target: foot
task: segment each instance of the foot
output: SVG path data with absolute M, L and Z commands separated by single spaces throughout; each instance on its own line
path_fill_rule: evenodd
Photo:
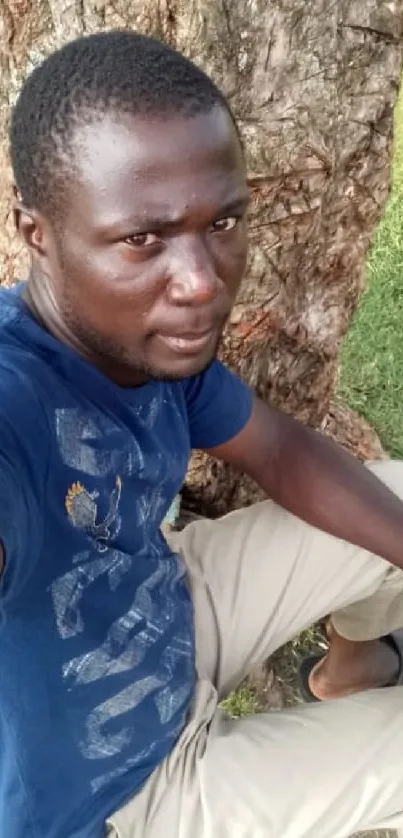
M 397 678 L 400 667 L 399 655 L 386 643 L 381 640 L 358 642 L 347 641 L 339 637 L 332 639 L 328 654 L 312 669 L 309 678 L 309 686 L 313 694 L 320 700 L 326 700 L 348 696 L 361 691 L 390 685 Z

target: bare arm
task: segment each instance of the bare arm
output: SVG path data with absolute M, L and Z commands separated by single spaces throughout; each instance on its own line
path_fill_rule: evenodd
M 403 570 L 403 502 L 366 468 L 337 445 L 291 418 L 256 399 L 251 419 L 238 436 L 226 443 L 209 451 L 213 456 L 235 465 L 255 479 L 273 500 L 297 516 L 318 528 L 359 546 L 384 558 Z

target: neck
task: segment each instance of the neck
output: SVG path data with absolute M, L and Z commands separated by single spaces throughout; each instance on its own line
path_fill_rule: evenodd
M 22 298 L 28 307 L 33 317 L 39 325 L 61 343 L 70 348 L 89 364 L 95 367 L 107 377 L 120 387 L 130 388 L 143 385 L 149 378 L 144 374 L 119 364 L 108 358 L 102 357 L 91 351 L 69 328 L 60 315 L 52 293 L 49 288 L 49 284 L 43 277 L 40 284 L 44 290 L 39 290 L 39 283 L 31 276 L 22 292 Z

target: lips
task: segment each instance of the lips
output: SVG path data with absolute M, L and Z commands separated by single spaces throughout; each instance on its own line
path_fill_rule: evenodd
M 188 354 L 194 354 L 203 350 L 211 341 L 216 332 L 213 328 L 208 331 L 203 333 L 191 333 L 181 334 L 180 336 L 166 335 L 160 335 L 160 338 L 165 345 L 177 353 Z

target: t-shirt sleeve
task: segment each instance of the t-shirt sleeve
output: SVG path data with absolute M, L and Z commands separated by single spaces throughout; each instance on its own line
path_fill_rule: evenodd
M 233 373 L 218 361 L 214 361 L 203 373 L 186 380 L 185 385 L 185 394 L 189 427 L 191 448 L 212 448 L 226 442 L 237 435 L 247 423 L 251 415 L 253 400 L 252 391 Z
M 27 582 L 39 559 L 42 546 L 44 522 L 43 496 L 44 492 L 44 475 L 47 469 L 46 454 L 48 433 L 44 415 L 35 398 L 29 400 L 30 410 L 28 410 L 22 391 L 20 395 L 20 408 L 15 410 L 15 402 L 12 397 L 6 402 L 10 391 L 5 390 L 4 371 L 0 370 L 1 374 L 0 387 L 0 540 L 2 544 L 5 560 L 4 569 L 0 576 L 0 612 L 7 602 L 17 597 L 19 592 Z

